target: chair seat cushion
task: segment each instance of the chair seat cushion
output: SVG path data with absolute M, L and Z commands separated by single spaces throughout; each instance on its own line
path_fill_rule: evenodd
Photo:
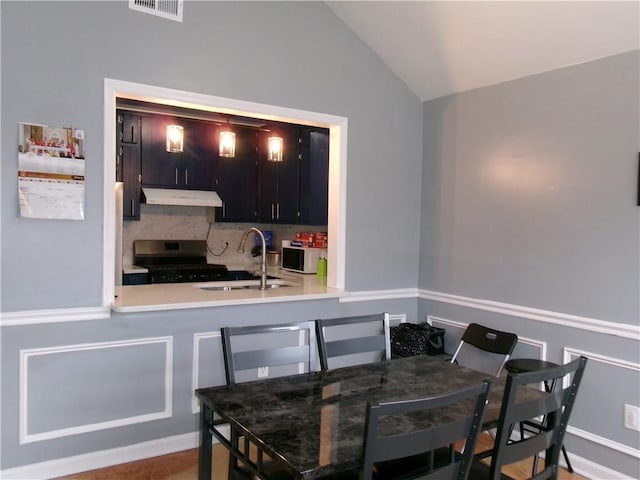
M 515 373 L 521 373 L 541 370 L 559 366 L 557 364 L 552 362 L 536 359 L 520 358 L 518 359 L 512 359 L 506 362 L 505 367 L 508 372 Z

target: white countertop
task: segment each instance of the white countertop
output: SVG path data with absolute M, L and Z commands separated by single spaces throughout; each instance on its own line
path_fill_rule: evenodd
M 307 275 L 284 272 L 279 269 L 269 269 L 267 274 L 289 281 L 296 285 L 264 290 L 254 289 L 235 289 L 223 291 L 198 288 L 206 285 L 211 282 L 115 286 L 115 298 L 111 308 L 117 312 L 137 312 L 238 305 L 291 301 L 337 298 L 343 294 L 342 290 L 326 287 L 326 279 L 312 274 Z

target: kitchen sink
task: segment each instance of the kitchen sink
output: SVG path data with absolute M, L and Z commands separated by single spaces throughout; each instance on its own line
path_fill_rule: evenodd
M 205 282 L 193 284 L 194 287 L 204 290 L 213 291 L 227 291 L 239 289 L 260 289 L 260 279 L 257 280 L 243 280 L 221 281 Z M 276 278 L 268 278 L 266 288 L 271 289 L 298 285 L 296 283 Z
M 224 278 L 219 281 L 232 281 L 255 280 L 259 280 L 260 276 L 251 271 L 245 270 L 228 270 Z M 271 276 L 267 276 L 268 279 L 272 279 L 276 277 Z

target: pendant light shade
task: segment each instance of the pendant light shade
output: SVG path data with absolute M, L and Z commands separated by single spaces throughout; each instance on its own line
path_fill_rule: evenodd
M 235 133 L 227 130 L 220 132 L 219 145 L 219 157 L 235 157 Z
M 184 136 L 183 127 L 178 125 L 168 125 L 166 128 L 166 151 L 175 153 L 183 151 L 183 140 Z
M 274 136 L 268 138 L 268 155 L 267 160 L 273 162 L 283 162 L 283 138 Z

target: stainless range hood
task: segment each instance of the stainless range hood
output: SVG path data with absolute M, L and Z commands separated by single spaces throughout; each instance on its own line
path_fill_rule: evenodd
M 143 188 L 145 203 L 156 205 L 171 205 L 194 206 L 221 207 L 222 201 L 216 192 L 211 191 L 191 190 L 170 189 L 156 188 Z

